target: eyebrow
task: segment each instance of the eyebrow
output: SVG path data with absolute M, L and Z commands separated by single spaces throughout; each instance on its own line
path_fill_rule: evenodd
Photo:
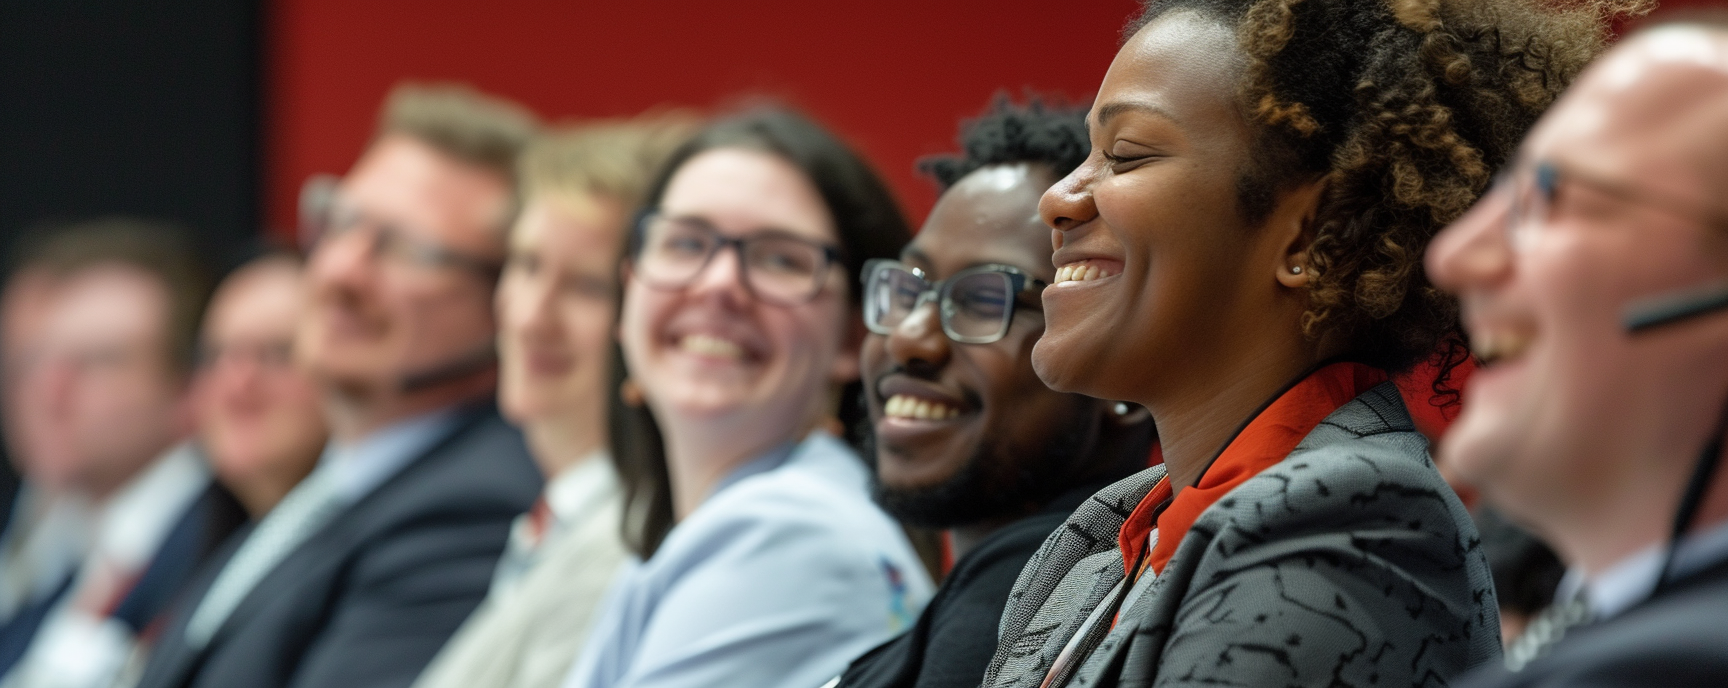
M 1094 126 L 1102 127 L 1107 125 L 1112 119 L 1126 112 L 1139 112 L 1166 119 L 1180 124 L 1178 119 L 1163 108 L 1151 103 L 1143 101 L 1116 101 L 1104 105 L 1096 110 L 1096 123 L 1089 120 L 1087 124 L 1089 130 Z

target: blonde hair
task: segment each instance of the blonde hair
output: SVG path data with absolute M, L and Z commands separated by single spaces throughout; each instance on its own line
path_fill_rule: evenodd
M 673 151 L 690 138 L 700 124 L 699 118 L 686 111 L 667 111 L 628 119 L 600 120 L 555 128 L 530 144 L 519 159 L 517 166 L 519 196 L 525 199 L 540 197 L 581 202 L 589 196 L 599 196 L 615 201 L 628 212 L 636 210 L 655 174 Z
M 377 132 L 378 138 L 397 133 L 418 140 L 455 159 L 495 171 L 507 179 L 514 179 L 515 163 L 522 151 L 538 134 L 540 127 L 537 117 L 526 108 L 512 101 L 489 95 L 463 84 L 402 82 L 392 89 L 381 112 Z

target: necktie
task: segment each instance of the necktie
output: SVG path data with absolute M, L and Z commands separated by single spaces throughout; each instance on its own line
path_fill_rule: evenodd
M 266 575 L 290 553 L 333 517 L 343 503 L 332 471 L 321 470 L 315 472 L 292 490 L 259 524 L 219 574 L 195 610 L 186 627 L 185 638 L 188 646 L 196 649 L 204 647 L 239 604 Z
M 1567 631 L 1588 621 L 1590 617 L 1588 606 L 1581 595 L 1571 601 L 1551 605 L 1530 622 L 1526 629 L 1506 650 L 1504 656 L 1505 665 L 1509 671 L 1517 672 L 1536 659 L 1545 654 L 1564 637 Z

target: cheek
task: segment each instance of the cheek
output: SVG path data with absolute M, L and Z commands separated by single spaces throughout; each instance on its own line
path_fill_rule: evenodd
M 632 375 L 652 374 L 652 367 L 647 364 L 657 357 L 657 331 L 670 315 L 675 303 L 674 296 L 646 287 L 633 282 L 628 288 L 618 323 L 618 337 L 628 366 Z

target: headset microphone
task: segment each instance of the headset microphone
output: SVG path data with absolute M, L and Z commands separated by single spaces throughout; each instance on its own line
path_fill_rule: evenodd
M 405 393 L 419 391 L 486 371 L 496 365 L 498 356 L 494 346 L 489 344 L 482 348 L 445 362 L 403 375 L 398 384 L 398 390 Z
M 1654 592 L 1659 593 L 1669 588 L 1677 575 L 1674 569 L 1677 550 L 1698 513 L 1719 469 L 1725 438 L 1728 434 L 1728 404 L 1725 404 L 1713 432 L 1695 460 L 1692 472 L 1685 487 L 1673 518 Z M 1646 300 L 1633 304 L 1623 313 L 1622 322 L 1628 333 L 1636 334 L 1728 310 L 1728 284 L 1718 284 L 1701 289 Z

